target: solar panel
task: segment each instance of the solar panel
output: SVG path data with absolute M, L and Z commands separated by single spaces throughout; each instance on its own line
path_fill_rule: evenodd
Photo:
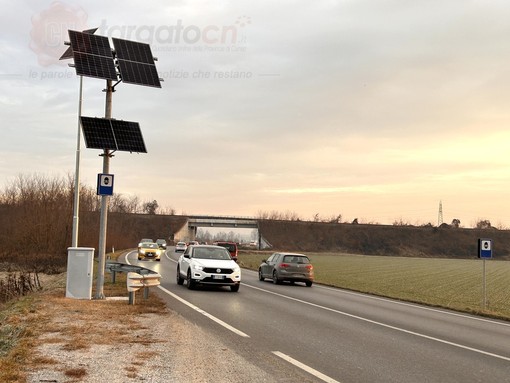
M 81 116 L 80 118 L 86 146 L 87 148 L 100 149 L 116 150 L 117 146 L 111 124 L 109 119 L 87 117 Z
M 119 70 L 121 74 L 121 78 L 123 82 L 132 84 L 149 86 L 161 88 L 161 84 L 159 78 L 155 65 L 150 65 L 128 61 L 122 60 L 118 60 L 119 64 Z
M 155 65 L 154 61 L 149 44 L 116 38 L 112 38 L 117 58 L 124 60 Z
M 87 149 L 88 148 L 125 151 L 143 153 L 147 152 L 140 128 L 137 122 L 124 121 L 102 118 L 96 118 L 81 116 L 81 123 Z
M 106 57 L 91 55 L 86 54 L 78 52 L 73 52 L 74 61 L 77 74 L 89 77 L 93 77 L 103 79 L 107 79 L 115 81 L 117 80 L 117 74 L 115 68 L 113 64 L 113 60 Z
M 69 30 L 69 34 L 74 61 L 77 73 L 79 75 L 104 79 L 117 80 L 117 74 L 110 45 L 107 37 L 95 35 L 88 33 Z
M 69 47 L 62 55 L 59 59 L 60 60 L 68 59 L 73 58 L 73 51 L 71 46 L 69 46 Z M 94 34 L 97 30 L 99 28 L 91 28 L 93 29 L 84 30 L 83 33 L 92 34 Z
M 119 151 L 125 151 L 141 153 L 147 153 L 147 152 L 143 138 L 138 122 L 123 121 L 115 120 L 111 120 L 113 128 L 114 135 L 117 143 L 117 147 Z
M 161 85 L 150 47 L 148 44 L 115 38 L 112 38 L 119 66 L 120 75 L 123 82 L 161 88 Z

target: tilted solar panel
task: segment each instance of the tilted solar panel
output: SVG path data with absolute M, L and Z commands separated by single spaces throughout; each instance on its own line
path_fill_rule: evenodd
M 79 75 L 104 79 L 117 80 L 118 78 L 113 58 L 113 54 L 107 37 L 95 35 L 88 33 L 69 30 L 69 34 L 76 72 Z
M 86 145 L 87 148 L 125 151 L 141 153 L 147 153 L 146 147 L 143 138 L 138 122 L 124 121 L 111 119 L 87 117 L 80 117 Z
M 125 151 L 141 153 L 147 153 L 147 152 L 143 138 L 138 122 L 123 121 L 115 120 L 111 120 L 114 134 L 116 140 L 118 151 Z
M 154 61 L 149 44 L 116 38 L 112 38 L 113 43 L 115 50 L 116 55 L 118 59 L 154 65 Z
M 103 79 L 107 79 L 115 81 L 118 79 L 117 73 L 114 65 L 113 60 L 103 56 L 99 56 L 81 53 L 82 52 L 73 52 L 74 61 L 77 74 L 88 77 L 93 77 Z
M 78 31 L 69 30 L 69 35 L 73 52 L 79 52 L 101 56 L 113 58 L 110 45 L 107 37 Z
M 122 60 L 119 59 L 119 69 L 121 76 L 122 81 L 126 83 L 156 87 L 161 88 L 161 84 L 159 78 L 155 65 L 151 65 L 140 63 Z
M 80 118 L 86 146 L 87 148 L 100 149 L 116 150 L 117 146 L 112 127 L 109 119 L 88 117 L 82 116 Z
M 118 61 L 121 78 L 123 82 L 161 88 L 161 84 L 150 48 L 148 44 L 115 38 L 112 38 L 116 56 Z

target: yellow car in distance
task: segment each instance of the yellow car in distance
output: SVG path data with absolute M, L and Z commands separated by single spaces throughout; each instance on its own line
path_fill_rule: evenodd
M 147 259 L 152 259 L 158 261 L 162 260 L 160 259 L 161 255 L 163 251 L 156 242 L 141 242 L 138 247 L 138 260 Z

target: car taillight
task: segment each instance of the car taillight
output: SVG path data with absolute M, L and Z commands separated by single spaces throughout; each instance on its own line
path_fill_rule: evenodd
M 280 268 L 285 268 L 290 267 L 290 265 L 286 263 L 282 263 L 281 265 L 280 263 Z
M 313 265 L 306 265 L 306 269 L 308 270 L 312 270 L 313 269 Z

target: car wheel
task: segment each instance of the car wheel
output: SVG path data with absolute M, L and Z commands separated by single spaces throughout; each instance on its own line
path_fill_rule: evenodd
M 194 289 L 195 285 L 195 283 L 191 277 L 191 273 L 189 269 L 188 271 L 187 276 L 187 286 L 190 290 Z
M 176 279 L 178 285 L 183 285 L 184 281 L 184 277 L 183 279 L 180 274 L 180 269 L 178 266 L 177 270 L 177 274 Z
M 262 270 L 260 268 L 258 271 L 259 281 L 264 281 L 265 278 L 264 278 L 262 274 Z
M 306 281 L 305 283 L 307 287 L 311 287 L 313 283 L 312 281 Z
M 231 291 L 234 292 L 238 292 L 240 287 L 240 284 L 238 284 L 230 286 Z
M 276 284 L 280 284 L 281 282 L 281 281 L 277 276 L 277 272 L 275 271 L 273 271 L 273 283 Z
M 160 262 L 162 260 L 160 259 L 156 259 L 156 261 Z
M 138 257 L 138 260 L 142 260 L 142 258 L 140 257 Z

